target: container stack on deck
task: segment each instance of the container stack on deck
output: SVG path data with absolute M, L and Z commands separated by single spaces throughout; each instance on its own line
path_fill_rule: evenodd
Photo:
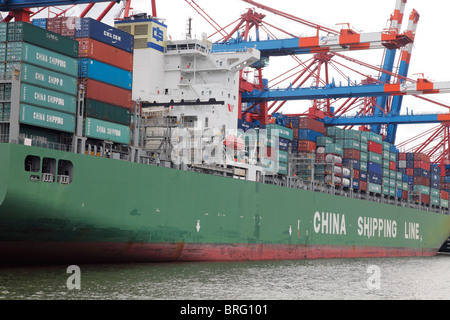
M 72 37 L 79 43 L 78 80 L 79 84 L 85 87 L 85 137 L 110 141 L 122 144 L 128 144 L 130 139 L 130 133 L 129 129 L 132 100 L 133 41 L 133 36 L 127 33 L 90 18 L 77 18 L 70 17 L 64 18 L 35 19 L 32 23 L 40 27 Z
M 341 187 L 348 187 L 357 190 L 385 196 L 394 199 L 408 199 L 418 203 L 448 208 L 448 191 L 450 191 L 450 165 L 447 171 L 449 177 L 440 177 L 440 169 L 437 165 L 430 163 L 430 158 L 423 153 L 399 153 L 395 146 L 382 140 L 382 136 L 371 132 L 351 130 L 346 130 L 336 127 L 327 127 L 322 131 L 317 125 L 317 120 L 303 118 L 289 117 L 288 124 L 293 127 L 294 137 L 291 147 L 292 155 L 305 159 L 311 159 L 314 153 L 315 163 L 314 177 L 311 177 L 311 168 L 306 160 L 304 167 L 297 165 L 293 173 L 306 181 L 314 180 L 319 183 Z
M 30 138 L 39 137 L 41 142 L 65 143 L 71 137 L 66 133 L 73 134 L 75 129 L 76 98 L 77 88 L 77 71 L 78 43 L 73 40 L 24 22 L 10 22 L 8 23 L 0 23 L 0 34 L 1 48 L 7 50 L 1 50 L 0 65 L 0 74 L 2 78 L 11 79 L 15 68 L 21 70 L 20 107 L 20 132 L 22 136 Z M 0 93 L 3 103 L 0 104 L 1 111 L 1 120 L 5 122 L 9 121 L 10 112 L 11 84 L 5 84 L 0 86 Z
M 293 130 L 284 126 L 277 124 L 268 124 L 261 127 L 267 129 L 267 151 L 265 157 L 267 157 L 274 162 L 276 153 L 273 149 L 276 145 L 274 138 L 278 140 L 278 163 L 277 173 L 285 176 L 288 172 L 288 157 L 289 145 L 293 138 Z

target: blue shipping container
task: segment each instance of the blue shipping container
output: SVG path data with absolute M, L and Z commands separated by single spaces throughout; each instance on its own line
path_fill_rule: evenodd
M 33 19 L 32 24 L 39 27 L 43 29 L 47 29 L 47 19 L 45 18 L 40 18 L 36 19 Z
M 354 179 L 353 180 L 352 185 L 353 189 L 359 189 L 360 182 L 358 181 L 360 180 Z
M 369 183 L 381 184 L 382 180 L 381 174 L 373 173 L 374 172 L 369 172 L 368 175 L 368 179 Z
M 368 172 L 373 173 L 374 173 L 381 175 L 382 173 L 382 168 L 381 164 L 379 164 L 372 162 L 369 161 L 368 164 L 367 169 L 368 167 Z
M 254 128 L 254 126 L 252 122 L 250 122 L 240 119 L 238 119 L 238 129 L 242 129 L 244 132 L 248 130 L 249 129 Z
M 397 198 L 401 198 L 402 196 L 402 190 L 401 189 L 397 189 L 396 191 L 397 195 Z
M 350 159 L 343 159 L 343 165 L 350 167 L 354 169 L 359 170 L 360 168 L 360 162 L 358 160 Z
M 279 138 L 279 150 L 286 151 L 288 151 L 289 147 L 289 140 L 283 138 Z
M 421 176 L 423 177 L 430 178 L 430 171 L 420 168 L 414 168 L 414 176 Z
M 132 90 L 132 72 L 121 69 L 98 61 L 91 59 L 83 58 L 79 59 L 78 68 L 78 74 L 79 78 L 87 78 L 95 80 L 128 90 Z
M 361 171 L 360 172 L 360 180 L 363 181 L 367 181 L 367 172 Z
M 89 18 L 81 18 L 76 20 L 75 27 L 75 38 L 91 38 L 112 46 L 125 51 L 129 52 L 133 52 L 134 42 L 134 36 L 130 34 L 93 19 Z
M 317 141 L 317 137 L 319 136 L 323 136 L 323 134 L 319 132 L 313 130 L 307 129 L 299 129 L 298 139 L 301 140 L 307 140 L 315 142 Z

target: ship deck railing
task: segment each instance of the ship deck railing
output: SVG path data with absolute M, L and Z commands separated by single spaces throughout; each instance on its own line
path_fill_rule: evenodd
M 325 184 L 318 181 L 303 181 L 300 177 L 280 176 L 264 176 L 260 183 L 270 184 L 283 187 L 301 189 L 311 191 L 352 198 L 398 206 L 417 209 L 422 211 L 449 214 L 449 208 L 420 202 L 416 202 L 408 200 L 376 193 L 360 191 L 356 189 Z M 46 141 L 38 138 L 27 138 L 20 137 L 18 141 L 10 141 L 8 134 L 0 134 L 0 143 L 8 143 L 21 144 L 61 151 L 70 152 L 74 152 L 73 146 L 64 144 Z M 147 156 L 140 156 L 138 162 L 150 165 L 163 166 L 167 167 L 167 161 L 153 161 Z M 124 153 L 115 153 L 116 157 L 112 158 L 124 161 L 131 161 L 131 155 Z M 211 167 L 205 168 L 201 166 L 189 169 L 199 172 L 207 173 L 211 174 Z M 186 167 L 182 167 L 170 166 L 175 169 L 184 170 L 190 170 Z M 57 176 L 57 180 L 65 181 L 65 178 Z M 47 177 L 50 179 L 54 179 L 54 177 Z M 105 153 L 103 157 L 108 157 Z

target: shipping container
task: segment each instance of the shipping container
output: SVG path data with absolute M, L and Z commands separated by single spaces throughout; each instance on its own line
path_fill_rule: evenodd
M 129 71 L 133 71 L 133 53 L 122 50 L 112 46 L 90 38 L 78 38 L 79 46 L 79 58 L 89 58 Z
M 298 149 L 297 147 L 298 152 L 315 152 L 316 148 L 316 143 L 312 141 L 306 140 L 298 140 Z M 293 144 L 294 144 L 296 140 L 294 140 Z
M 323 134 L 325 132 L 324 129 L 324 123 L 320 121 L 311 118 L 307 118 L 301 117 L 298 122 L 298 128 L 303 129 L 310 129 L 314 131 L 319 132 Z
M 39 87 L 24 83 L 21 83 L 21 90 L 20 101 L 28 104 L 35 105 L 41 107 L 48 108 L 72 114 L 76 114 L 76 97 L 71 95 Z
M 108 25 L 90 18 L 81 18 L 76 20 L 75 31 L 75 38 L 91 38 L 99 41 L 113 46 L 119 49 L 129 52 L 133 52 L 134 41 L 134 37 L 130 34 Z
M 77 95 L 77 78 L 45 69 L 35 66 L 23 63 L 21 65 L 21 78 L 22 82 L 28 83 L 49 89 L 58 91 L 72 95 Z
M 99 82 L 92 79 L 79 79 L 79 84 L 83 85 L 85 89 L 85 96 L 87 99 L 91 99 L 125 108 L 131 108 L 132 96 L 131 91 L 112 86 L 105 83 Z
M 70 114 L 49 109 L 41 108 L 34 106 L 21 103 L 20 108 L 20 122 L 26 124 L 60 131 L 69 132 L 75 132 L 75 116 Z
M 73 58 L 56 52 L 23 42 L 12 42 L 8 44 L 7 60 L 9 61 L 24 62 L 71 76 L 77 77 L 78 73 L 78 59 Z
M 8 23 L 0 23 L 0 42 L 6 42 L 7 40 L 8 35 L 7 31 Z
M 97 119 L 87 117 L 85 120 L 85 133 L 86 137 L 94 138 L 103 140 L 107 140 L 119 143 L 125 144 L 129 144 L 130 140 L 130 127 Z
M 300 140 L 309 140 L 315 142 L 316 142 L 317 138 L 318 137 L 323 135 L 322 133 L 309 129 L 299 129 L 298 138 Z
M 77 41 L 53 32 L 41 28 L 26 22 L 19 21 L 17 22 L 8 22 L 8 41 L 22 41 L 28 43 L 34 44 L 40 47 L 74 58 L 78 58 L 78 43 Z
M 130 118 L 131 114 L 129 109 L 116 106 L 102 102 L 90 99 L 86 99 L 85 106 L 85 116 L 102 120 L 109 122 L 120 123 L 118 124 L 129 125 L 130 123 Z
M 290 140 L 294 139 L 293 138 L 293 130 L 289 128 L 276 124 L 268 124 L 264 126 L 261 126 L 262 129 L 266 129 L 269 135 L 271 135 L 273 134 L 285 139 Z
M 88 78 L 115 86 L 123 89 L 132 90 L 132 72 L 115 67 L 93 59 L 81 58 L 78 65 L 78 78 Z

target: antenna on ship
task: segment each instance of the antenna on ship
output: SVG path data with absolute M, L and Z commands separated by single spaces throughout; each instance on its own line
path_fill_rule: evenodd
M 186 22 L 186 40 L 187 40 L 192 38 L 192 19 L 190 16 Z

